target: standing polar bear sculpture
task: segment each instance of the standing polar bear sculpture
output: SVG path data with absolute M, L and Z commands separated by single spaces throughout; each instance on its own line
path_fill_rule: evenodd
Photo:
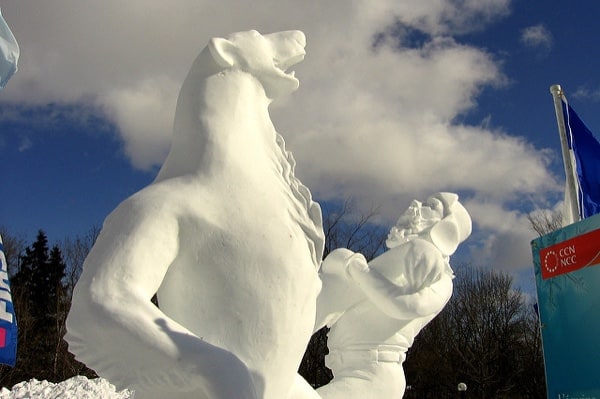
M 294 161 L 269 118 L 268 107 L 272 100 L 297 89 L 299 80 L 285 70 L 304 59 L 305 38 L 303 32 L 293 31 L 264 35 L 251 31 L 211 40 L 194 62 L 182 86 L 177 104 L 171 150 L 155 181 L 120 204 L 106 219 L 101 234 L 85 262 L 82 276 L 74 290 L 73 303 L 67 321 L 69 347 L 77 358 L 119 387 L 135 388 L 137 399 L 160 398 L 196 398 L 229 399 L 245 398 L 286 399 L 299 379 L 295 374 L 314 327 L 316 299 L 322 286 L 317 272 L 322 258 L 324 241 L 320 206 L 312 201 L 310 192 L 294 175 Z M 150 299 L 157 293 L 159 308 Z

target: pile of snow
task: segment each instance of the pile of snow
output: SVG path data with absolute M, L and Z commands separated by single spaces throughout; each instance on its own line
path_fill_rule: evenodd
M 10 390 L 3 388 L 0 392 L 0 399 L 27 399 L 31 398 L 40 399 L 103 399 L 134 399 L 134 392 L 129 390 L 125 390 L 118 392 L 114 391 L 116 387 L 103 378 L 89 379 L 83 376 L 76 376 L 57 384 L 46 381 L 39 381 L 35 379 L 17 384 Z

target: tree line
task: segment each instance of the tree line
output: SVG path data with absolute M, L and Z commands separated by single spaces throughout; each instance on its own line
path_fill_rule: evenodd
M 405 370 L 411 389 L 406 393 L 405 398 L 456 398 L 458 383 L 464 383 L 467 387 L 468 397 L 481 398 L 546 398 L 545 378 L 541 340 L 537 308 L 519 291 L 512 288 L 512 277 L 504 273 L 486 269 L 465 266 L 456 269 L 453 296 L 443 311 L 418 335 L 408 353 Z
M 47 235 L 40 229 L 34 242 L 28 246 L 22 237 L 12 234 L 4 228 L 0 228 L 7 263 L 13 302 L 18 328 L 17 358 L 15 367 L 0 365 L 0 385 L 9 388 L 22 381 L 27 381 L 33 378 L 55 382 L 62 381 L 76 375 L 84 375 L 88 377 L 96 377 L 95 372 L 79 362 L 75 360 L 63 338 L 66 332 L 65 323 L 70 306 L 72 290 L 82 269 L 83 262 L 98 234 L 97 228 L 83 236 L 75 239 L 66 239 L 50 248 Z
M 457 383 L 464 383 L 467 387 L 466 397 L 483 398 L 546 398 L 539 322 L 535 307 L 519 290 L 514 289 L 512 278 L 505 273 L 467 265 L 457 267 L 453 265 L 456 275 L 453 295 L 445 309 L 417 336 L 404 364 L 408 387 L 404 398 L 453 398 L 458 396 Z M 0 227 L 8 266 L 14 306 L 19 330 L 16 367 L 0 366 L 0 385 L 10 388 L 18 382 L 34 379 L 58 382 L 76 375 L 96 377 L 95 372 L 73 358 L 63 338 L 66 332 L 65 321 L 70 307 L 72 291 L 82 270 L 83 262 L 99 233 L 98 227 L 73 239 L 67 238 L 50 247 L 45 233 L 40 230 L 34 242 L 28 245 L 24 239 Z M 365 254 L 368 260 L 383 252 L 387 232 L 374 224 L 375 210 L 365 214 L 355 212 L 350 201 L 324 210 L 325 255 L 335 248 L 344 247 Z M 327 351 L 327 327 L 313 335 L 299 369 L 300 374 L 315 388 L 327 384 L 333 377 L 323 362 Z

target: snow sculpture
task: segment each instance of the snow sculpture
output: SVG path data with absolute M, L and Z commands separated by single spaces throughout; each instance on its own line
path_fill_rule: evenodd
M 326 364 L 333 372 L 334 378 L 329 384 L 316 390 L 322 399 L 367 399 L 398 398 L 403 396 L 406 384 L 402 366 L 406 352 L 421 329 L 441 311 L 451 296 L 453 274 L 448 258 L 471 233 L 471 220 L 466 210 L 458 201 L 458 195 L 450 193 L 437 193 L 423 204 L 415 200 L 390 231 L 386 245 L 391 249 L 367 264 L 364 257 L 347 249 L 336 249 L 324 260 L 321 270 L 323 289 L 318 300 L 318 328 L 325 324 L 331 327 L 328 337 L 329 354 L 326 358 Z
M 83 273 L 75 289 L 72 308 L 67 321 L 69 347 L 76 357 L 120 388 L 134 388 L 136 399 L 159 398 L 200 398 L 223 399 L 254 398 L 285 399 L 297 378 L 296 372 L 314 327 L 316 300 L 321 284 L 318 274 L 324 243 L 320 206 L 312 201 L 310 192 L 294 175 L 294 161 L 269 118 L 268 107 L 272 100 L 298 89 L 298 79 L 286 69 L 304 59 L 305 36 L 301 31 L 291 31 L 264 35 L 251 31 L 211 40 L 194 62 L 182 86 L 176 108 L 172 149 L 154 182 L 119 205 L 106 219 L 101 234 L 85 262 Z M 153 294 L 158 293 L 159 308 L 150 303 Z

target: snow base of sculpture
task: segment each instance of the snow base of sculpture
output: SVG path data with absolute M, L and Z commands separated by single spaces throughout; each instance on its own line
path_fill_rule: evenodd
M 4 388 L 0 391 L 0 398 L 5 399 L 35 398 L 38 399 L 53 399 L 57 398 L 66 399 L 134 399 L 134 392 L 126 389 L 121 391 L 116 391 L 114 385 L 102 378 L 89 379 L 83 376 L 76 376 L 59 383 L 52 383 L 45 380 L 41 381 L 34 379 L 28 381 L 24 381 L 13 386 L 11 390 Z

